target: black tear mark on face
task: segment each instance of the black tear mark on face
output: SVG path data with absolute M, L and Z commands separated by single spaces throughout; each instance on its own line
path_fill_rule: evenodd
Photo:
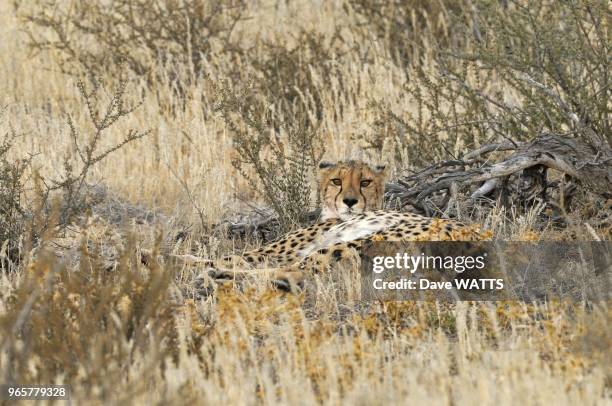
M 338 199 L 340 196 L 342 192 L 342 185 L 338 190 L 338 192 L 334 198 L 334 206 L 336 210 L 337 213 L 338 211 Z

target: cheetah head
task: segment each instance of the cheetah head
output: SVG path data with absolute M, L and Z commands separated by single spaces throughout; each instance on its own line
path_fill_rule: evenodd
M 335 218 L 345 219 L 362 212 L 382 208 L 386 173 L 384 165 L 371 166 L 363 162 L 357 161 L 342 161 L 335 163 L 324 162 L 319 163 L 320 175 L 320 188 L 321 198 L 324 203 L 322 219 Z

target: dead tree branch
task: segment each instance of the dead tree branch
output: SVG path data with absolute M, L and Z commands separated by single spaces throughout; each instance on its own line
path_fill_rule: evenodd
M 452 185 L 457 185 L 458 189 L 473 199 L 490 195 L 498 190 L 504 182 L 499 182 L 515 175 L 519 179 L 530 168 L 542 167 L 555 170 L 572 178 L 590 192 L 607 199 L 612 197 L 612 154 L 608 151 L 597 151 L 579 140 L 553 134 L 542 134 L 531 141 L 516 146 L 509 143 L 485 145 L 457 160 L 439 162 L 415 174 L 403 178 L 387 185 L 386 199 L 400 203 L 401 207 L 411 206 L 423 208 L 423 201 L 441 191 L 449 191 Z M 491 152 L 514 150 L 515 152 L 498 162 L 489 159 L 485 164 L 483 157 Z

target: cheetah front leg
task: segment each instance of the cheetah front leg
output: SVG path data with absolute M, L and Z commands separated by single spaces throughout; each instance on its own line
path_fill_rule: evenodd
M 354 261 L 359 259 L 359 252 L 361 249 L 362 240 L 357 240 L 350 242 L 333 244 L 326 248 L 318 250 L 303 258 L 300 262 L 296 263 L 289 267 L 278 269 L 274 271 L 272 282 L 276 287 L 290 292 L 294 292 L 296 288 L 303 289 L 306 276 L 319 273 L 331 269 L 340 262 L 345 261 Z
M 361 246 L 360 240 L 347 243 L 339 243 L 330 245 L 329 247 L 320 249 L 308 255 L 297 262 L 287 266 L 268 268 L 258 268 L 246 270 L 242 269 L 235 269 L 231 270 L 225 269 L 213 269 L 209 270 L 209 276 L 217 282 L 238 281 L 248 278 L 259 278 L 264 277 L 271 281 L 272 285 L 284 291 L 294 292 L 302 290 L 306 276 L 310 274 L 319 273 L 324 270 L 328 269 L 336 263 L 348 259 L 354 259 Z
M 305 273 L 299 268 L 298 264 L 290 266 L 273 268 L 261 268 L 245 270 L 243 269 L 231 270 L 219 269 L 209 269 L 208 276 L 212 278 L 216 283 L 239 282 L 249 279 L 268 279 L 273 286 L 281 290 L 289 292 L 298 292 L 302 290 L 305 279 Z

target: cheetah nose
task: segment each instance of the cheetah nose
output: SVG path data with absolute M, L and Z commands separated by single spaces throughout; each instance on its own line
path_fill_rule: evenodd
M 350 208 L 355 205 L 358 201 L 357 199 L 353 198 L 344 198 L 343 201 L 344 204 Z

